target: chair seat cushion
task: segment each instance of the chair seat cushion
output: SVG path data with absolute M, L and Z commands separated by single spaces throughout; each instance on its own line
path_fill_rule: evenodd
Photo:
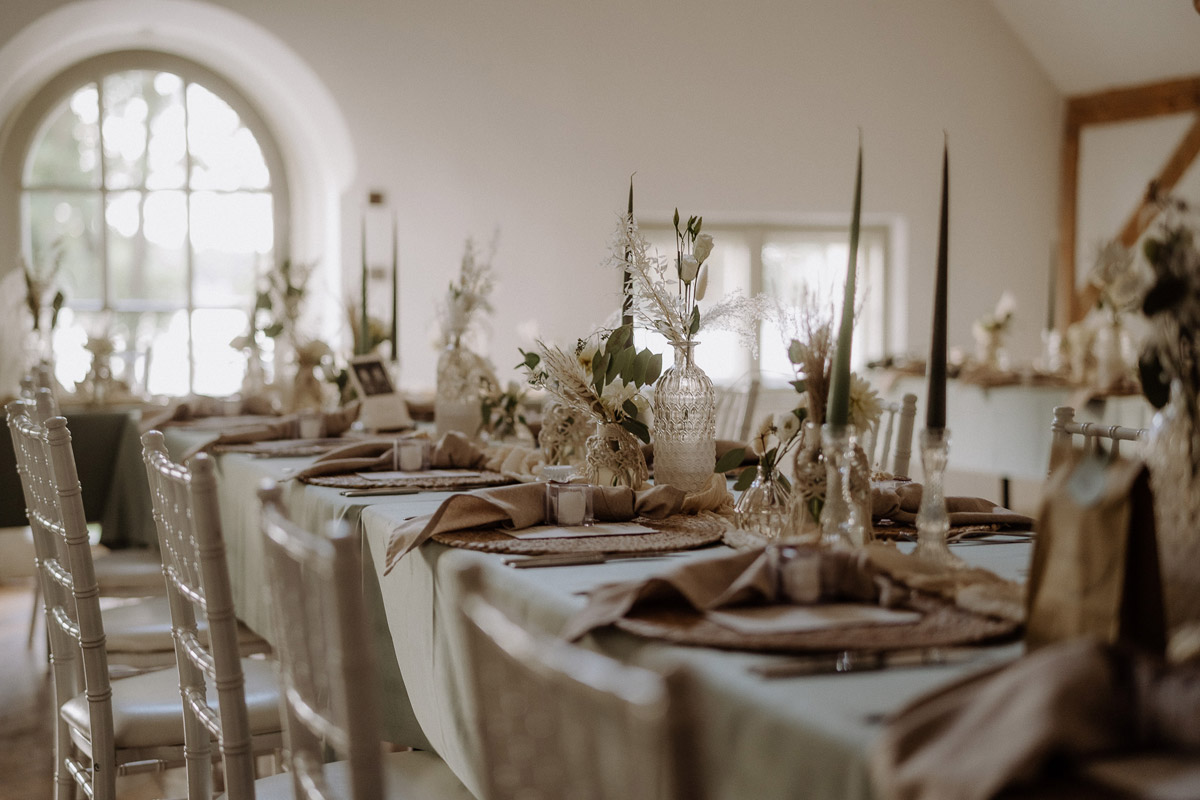
M 168 598 L 164 595 L 142 599 L 103 609 L 103 618 L 107 649 L 110 653 L 125 652 L 137 652 L 174 651 L 171 617 Z M 262 652 L 267 648 L 245 647 L 263 640 L 243 625 L 239 625 L 239 644 L 243 653 Z M 207 621 L 200 619 L 197 626 L 202 640 L 206 641 Z
M 102 596 L 122 596 L 139 597 L 165 594 L 166 587 L 159 552 L 146 549 L 129 549 L 110 552 L 94 557 L 94 567 L 98 585 Z
M 183 745 L 182 703 L 177 669 L 164 669 L 111 682 L 115 747 L 122 748 Z M 249 723 L 252 735 L 267 734 L 280 731 L 280 694 L 273 664 L 265 659 L 242 659 Z M 90 711 L 86 695 L 81 694 L 66 702 L 60 712 L 63 719 L 88 740 Z M 212 681 L 207 681 L 208 701 L 215 709 L 217 698 Z
M 429 751 L 388 753 L 382 758 L 386 800 L 476 800 L 463 785 L 441 758 Z M 293 781 L 291 773 L 281 773 L 255 782 L 255 800 L 294 800 Z M 340 797 L 351 798 L 348 762 L 340 761 L 325 766 L 325 775 L 335 794 Z

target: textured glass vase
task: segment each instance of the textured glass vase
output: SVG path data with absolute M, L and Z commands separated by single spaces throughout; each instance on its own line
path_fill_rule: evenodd
M 870 507 L 869 473 L 864 470 L 866 459 L 858 445 L 855 428 L 851 425 L 836 426 L 826 423 L 821 430 L 822 451 L 826 466 L 825 498 L 821 513 L 821 542 L 824 546 L 838 548 L 858 548 L 872 539 Z
M 965 563 L 948 549 L 947 538 L 950 526 L 944 490 L 944 478 L 947 464 L 950 435 L 946 428 L 932 429 L 927 428 L 921 431 L 920 440 L 921 458 L 923 470 L 922 496 L 916 520 L 918 532 L 915 556 L 943 568 L 960 568 Z
M 436 436 L 440 438 L 450 431 L 456 431 L 470 437 L 476 436 L 482 424 L 482 413 L 479 392 L 480 381 L 479 358 L 456 339 L 443 350 L 438 362 L 436 391 L 434 409 Z
M 753 482 L 740 495 L 735 505 L 734 514 L 734 521 L 738 529 L 751 533 L 767 541 L 780 539 L 788 525 L 789 495 L 777 478 L 773 471 L 769 474 L 765 472 L 763 466 L 758 464 Z
M 649 473 L 640 443 L 634 435 L 617 423 L 597 422 L 595 433 L 587 439 L 586 450 L 587 479 L 589 483 L 604 486 L 627 486 L 636 490 L 648 480 Z
M 669 484 L 688 492 L 694 492 L 704 487 L 712 476 L 715 465 L 716 396 L 712 381 L 694 362 L 695 341 L 673 342 L 675 353 L 673 366 L 666 370 L 656 383 L 653 407 L 654 470 L 656 484 Z
M 1171 401 L 1155 417 L 1145 451 L 1145 459 L 1151 471 L 1151 485 L 1155 498 L 1155 521 L 1168 630 L 1173 630 L 1186 623 L 1200 622 L 1200 526 L 1200 472 L 1193 469 L 1195 422 L 1187 412 L 1180 384 L 1172 386 Z

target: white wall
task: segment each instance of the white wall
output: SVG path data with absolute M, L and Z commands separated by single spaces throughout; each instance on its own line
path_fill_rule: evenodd
M 970 347 L 970 321 L 988 311 L 1005 287 L 1015 290 L 1020 305 L 1012 345 L 1017 357 L 1034 356 L 1045 303 L 1048 252 L 1054 229 L 1061 98 L 986 0 L 752 0 L 748 2 L 616 0 L 612 2 L 393 0 L 226 0 L 220 4 L 269 29 L 309 64 L 335 98 L 352 134 L 359 174 L 342 202 L 342 262 L 357 266 L 359 213 L 367 188 L 384 188 L 399 216 L 404 289 L 402 308 L 403 378 L 407 385 L 433 384 L 433 306 L 458 263 L 464 237 L 501 231 L 496 307 L 489 354 L 504 373 L 517 359 L 517 324 L 535 317 L 545 337 L 577 336 L 616 306 L 618 279 L 598 266 L 634 170 L 640 218 L 665 220 L 674 207 L 709 219 L 849 214 L 857 126 L 865 137 L 864 214 L 900 219 L 907 229 L 907 249 L 899 254 L 909 306 L 902 347 L 918 353 L 926 348 L 936 235 L 942 130 L 949 132 L 951 152 L 951 342 Z M 0 0 L 0 44 L 35 15 L 25 0 Z M 385 311 L 386 284 L 378 285 L 376 313 Z

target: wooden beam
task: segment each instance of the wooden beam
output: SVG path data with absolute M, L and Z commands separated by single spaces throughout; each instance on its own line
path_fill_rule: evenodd
M 1073 97 L 1068 100 L 1067 112 L 1068 124 L 1077 126 L 1110 123 L 1190 111 L 1200 109 L 1200 75 L 1156 83 L 1110 90 L 1094 94 Z
M 1077 215 L 1077 192 L 1080 128 L 1068 118 L 1064 133 L 1060 167 L 1060 195 L 1058 249 L 1058 270 L 1055 297 L 1055 315 L 1056 327 L 1064 333 L 1067 326 L 1075 320 L 1076 282 L 1076 267 L 1075 262 Z
M 1188 168 L 1200 154 L 1200 113 L 1198 113 L 1182 139 L 1151 183 L 1156 189 L 1156 195 L 1166 195 L 1171 193 Z M 1149 191 L 1129 217 L 1116 238 L 1125 247 L 1133 247 L 1158 216 L 1158 207 Z M 1094 306 L 1099 296 L 1098 288 L 1090 284 L 1081 290 L 1074 304 L 1073 322 L 1081 319 Z M 1060 271 L 1060 288 L 1064 278 Z

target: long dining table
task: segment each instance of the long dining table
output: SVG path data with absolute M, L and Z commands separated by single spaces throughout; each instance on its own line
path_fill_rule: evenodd
M 651 576 L 686 560 L 712 558 L 731 552 L 724 545 L 668 556 L 576 566 L 519 570 L 506 566 L 502 555 L 425 543 L 384 574 L 385 552 L 392 531 L 406 519 L 433 512 L 449 494 L 444 492 L 347 498 L 336 489 L 290 481 L 289 476 L 312 460 L 307 458 L 257 458 L 241 452 L 217 455 L 221 512 L 238 615 L 252 630 L 272 639 L 255 489 L 265 480 L 279 481 L 291 516 L 313 531 L 334 522 L 353 526 L 363 534 L 363 587 L 377 650 L 386 738 L 396 744 L 435 750 L 476 795 L 481 787 L 474 709 L 468 671 L 488 666 L 470 663 L 461 646 L 458 610 L 463 591 L 459 573 L 466 565 L 479 564 L 497 605 L 522 626 L 555 636 L 586 601 L 583 593 L 604 583 Z M 1020 643 L 971 649 L 966 659 L 947 664 L 888 668 L 884 670 L 766 679 L 749 669 L 787 656 L 680 646 L 642 638 L 611 628 L 588 635 L 580 643 L 624 662 L 659 670 L 684 667 L 694 676 L 695 696 L 690 699 L 700 757 L 695 760 L 708 798 L 874 798 L 868 756 L 886 715 L 922 693 L 979 668 L 1019 657 Z M 956 545 L 959 556 L 1009 579 L 1024 579 L 1031 553 L 1030 544 L 981 542 Z M 175 457 L 195 442 L 195 434 L 168 432 L 168 443 Z

